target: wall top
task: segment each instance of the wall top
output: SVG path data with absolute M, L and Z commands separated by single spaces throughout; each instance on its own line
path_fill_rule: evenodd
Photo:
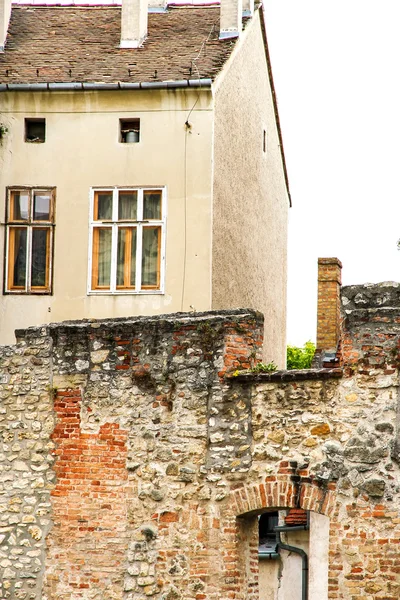
M 342 287 L 341 295 L 342 297 L 342 307 L 347 314 L 350 311 L 355 310 L 398 308 L 400 307 L 400 283 L 396 282 L 382 282 L 375 284 L 368 283 L 361 285 L 355 285 Z
M 264 320 L 262 313 L 252 309 L 230 309 L 226 310 L 199 312 L 183 312 L 151 316 L 141 316 L 123 317 L 104 319 L 94 319 L 72 320 L 49 324 L 41 326 L 33 326 L 28 328 L 16 330 L 15 334 L 18 341 L 29 338 L 49 336 L 53 337 L 57 332 L 76 331 L 84 331 L 88 332 L 100 329 L 112 330 L 127 327 L 135 327 L 139 326 L 155 328 L 164 331 L 172 331 L 176 325 L 196 326 L 203 322 L 207 322 L 211 325 L 221 323 L 228 322 L 232 320 L 239 321 L 251 319 L 261 326 Z

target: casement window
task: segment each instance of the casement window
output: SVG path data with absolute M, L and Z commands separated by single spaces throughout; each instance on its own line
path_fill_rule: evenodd
M 90 275 L 89 293 L 163 293 L 166 202 L 164 188 L 108 188 L 91 190 L 91 212 L 89 270 Z
M 55 188 L 8 188 L 7 193 L 6 224 L 6 254 L 5 277 L 5 293 L 32 294 L 50 294 L 52 285 L 52 266 L 55 192 Z

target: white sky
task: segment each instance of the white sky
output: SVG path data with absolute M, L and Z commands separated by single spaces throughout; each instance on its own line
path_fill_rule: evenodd
M 316 340 L 317 257 L 337 256 L 343 263 L 343 281 L 344 285 L 400 279 L 400 254 L 396 246 L 400 233 L 400 188 L 399 184 L 400 138 L 400 0 L 264 0 L 268 38 L 278 102 L 293 205 L 290 211 L 289 241 L 288 342 L 299 346 L 309 339 Z

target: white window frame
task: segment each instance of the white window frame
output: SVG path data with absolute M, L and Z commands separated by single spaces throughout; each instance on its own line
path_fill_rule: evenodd
M 159 295 L 165 293 L 165 257 L 166 235 L 167 193 L 165 186 L 145 186 L 141 187 L 133 186 L 102 186 L 90 188 L 90 196 L 88 266 L 88 282 L 87 291 L 88 295 Z M 136 260 L 136 266 L 135 289 L 117 289 L 116 283 L 117 269 L 117 248 L 118 228 L 122 226 L 130 226 L 134 224 L 137 228 L 137 234 L 138 242 Z M 141 289 L 141 261 L 142 231 L 144 224 L 161 228 L 160 259 L 160 289 Z M 111 269 L 110 289 L 92 289 L 93 249 L 93 233 L 96 228 L 103 228 L 106 226 L 112 229 Z M 136 191 L 138 195 L 138 221 L 126 220 L 128 221 L 118 220 L 118 193 Z M 143 220 L 143 191 L 161 190 L 161 220 Z M 95 192 L 112 192 L 113 198 L 112 219 L 103 221 L 94 220 Z

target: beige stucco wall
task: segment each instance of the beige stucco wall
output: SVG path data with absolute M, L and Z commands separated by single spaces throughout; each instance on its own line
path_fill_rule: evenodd
M 212 308 L 245 306 L 261 310 L 265 316 L 264 359 L 268 362 L 272 360 L 281 367 L 285 366 L 286 326 L 286 286 L 287 216 L 289 203 L 286 190 L 264 47 L 259 13 L 257 12 L 244 33 L 243 38 L 229 60 L 215 89 L 214 154 L 213 251 Z M 267 131 L 267 152 L 263 152 L 263 129 Z
M 191 309 L 202 310 L 211 308 L 211 183 L 212 99 L 210 91 L 173 90 L 153 91 L 17 93 L 1 93 L 1 121 L 10 129 L 0 146 L 0 218 L 4 223 L 6 186 L 56 186 L 56 218 L 54 260 L 53 296 L 2 295 L 0 305 L 0 343 L 13 342 L 15 328 L 67 319 L 157 314 Z M 167 221 L 165 294 L 123 295 L 87 295 L 89 215 L 89 191 L 92 186 L 147 186 L 165 186 L 167 191 Z M 24 118 L 43 116 L 46 120 L 46 141 L 42 144 L 24 143 Z M 136 144 L 119 144 L 119 118 L 139 117 L 141 121 L 141 141 Z M 4 227 L 0 231 L 1 275 L 3 281 Z M 186 116 L 197 100 L 197 104 L 190 116 L 191 130 L 185 127 Z

